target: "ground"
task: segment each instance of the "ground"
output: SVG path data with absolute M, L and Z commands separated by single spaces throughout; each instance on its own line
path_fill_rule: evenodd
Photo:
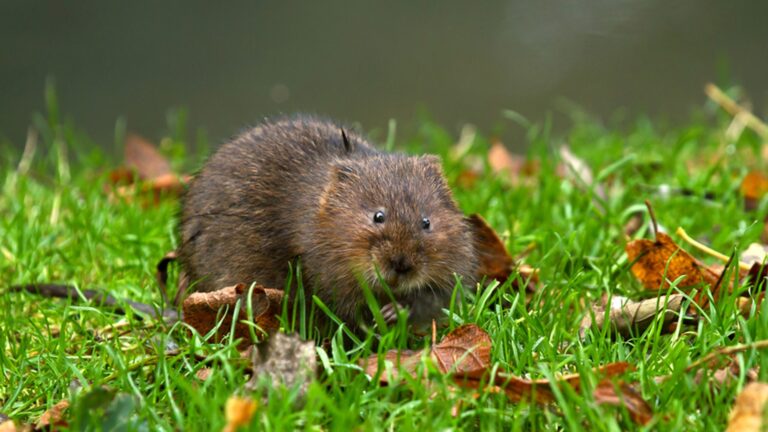
M 450 315 L 450 327 L 474 322 L 492 335 L 492 362 L 518 376 L 543 379 L 577 371 L 593 382 L 593 367 L 624 360 L 636 367 L 623 378 L 634 384 L 655 413 L 650 427 L 665 430 L 723 430 L 736 395 L 747 380 L 744 373 L 723 384 L 706 374 L 701 380 L 685 368 L 720 347 L 768 339 L 766 305 L 742 318 L 731 303 L 721 302 L 702 310 L 698 323 L 664 335 L 660 325 L 626 339 L 593 329 L 579 336 L 580 320 L 602 296 L 652 297 L 631 274 L 625 252 L 624 224 L 650 200 L 661 228 L 672 234 L 678 226 L 726 255 L 760 241 L 768 200 L 760 201 L 756 210 L 746 211 L 739 186 L 748 170 L 761 169 L 759 137 L 749 130 L 733 135 L 731 117 L 705 106 L 684 126 L 665 126 L 646 119 L 614 125 L 575 113 L 563 134 L 551 134 L 550 124 L 528 124 L 512 114 L 499 120 L 508 128 L 527 128 L 526 158 L 540 162 L 527 177 L 494 172 L 487 160 L 493 138 L 468 127 L 461 136 L 425 119 L 416 134 L 388 139 L 406 152 L 440 154 L 457 200 L 466 214 L 480 213 L 501 236 L 512 256 L 533 246 L 524 262 L 540 269 L 538 289 L 529 303 L 510 281 L 492 288 Z M 154 267 L 164 253 L 175 248 L 178 201 L 168 197 L 155 206 L 109 196 L 104 187 L 119 158 L 106 155 L 82 132 L 62 120 L 51 97 L 49 110 L 34 121 L 37 147 L 32 159 L 5 147 L 0 182 L 0 412 L 20 424 L 33 423 L 55 403 L 68 398 L 72 405 L 66 419 L 73 428 L 85 424 L 107 427 L 122 420 L 135 430 L 220 430 L 225 424 L 224 407 L 230 396 L 246 395 L 244 367 L 234 341 L 217 344 L 179 324 L 171 325 L 78 302 L 8 291 L 12 283 L 65 282 L 106 291 L 119 298 L 159 304 Z M 428 380 L 410 379 L 397 385 L 381 386 L 359 371 L 358 360 L 372 354 L 372 337 L 355 346 L 340 332 L 319 344 L 321 371 L 301 405 L 290 391 L 269 390 L 269 403 L 259 403 L 251 423 L 252 430 L 436 430 L 449 428 L 495 430 L 641 430 L 624 410 L 598 405 L 589 393 L 559 389 L 551 406 L 509 401 L 504 394 L 458 390 L 438 372 Z M 591 186 L 570 181 L 556 169 L 561 160 L 557 149 L 564 143 L 593 170 L 595 181 Z M 178 170 L 193 170 L 204 156 L 183 151 L 189 142 L 174 124 L 162 146 Z M 376 350 L 426 347 L 431 337 L 403 337 L 401 328 L 379 338 Z M 757 367 L 765 380 L 768 356 L 748 349 L 736 357 L 743 372 Z M 287 330 L 322 339 L 305 327 L 285 325 Z M 201 381 L 196 375 L 201 368 L 211 368 L 211 376 Z M 652 236 L 646 226 L 632 236 Z M 605 198 L 598 197 L 597 185 L 606 189 Z

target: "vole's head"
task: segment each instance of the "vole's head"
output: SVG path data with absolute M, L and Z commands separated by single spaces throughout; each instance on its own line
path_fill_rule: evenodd
M 324 256 L 323 260 L 335 268 L 328 268 L 328 274 L 337 277 L 341 274 L 362 279 L 378 292 L 382 287 L 381 281 L 385 282 L 395 295 L 406 295 L 420 289 L 451 290 L 455 283 L 455 274 L 464 277 L 465 282 L 471 283 L 476 263 L 470 230 L 452 197 L 443 175 L 438 158 L 433 156 L 409 157 L 398 155 L 383 155 L 356 161 L 340 161 L 331 169 L 331 178 L 319 201 L 316 252 Z

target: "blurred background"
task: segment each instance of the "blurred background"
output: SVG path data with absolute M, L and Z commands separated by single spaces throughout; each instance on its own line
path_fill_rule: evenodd
M 0 5 L 0 143 L 21 148 L 33 113 L 44 111 L 45 79 L 53 76 L 62 113 L 106 150 L 114 147 L 116 119 L 124 119 L 128 129 L 155 138 L 166 132 L 169 108 L 185 107 L 191 127 L 203 127 L 212 146 L 265 116 L 296 111 L 320 113 L 353 123 L 382 140 L 390 119 L 396 119 L 399 134 L 408 133 L 425 114 L 454 132 L 467 122 L 476 125 L 482 132 L 503 134 L 508 145 L 521 146 L 519 128 L 501 115 L 503 109 L 513 110 L 535 122 L 552 115 L 556 128 L 568 127 L 568 107 L 574 104 L 589 113 L 614 122 L 644 114 L 659 121 L 675 123 L 688 119 L 692 109 L 704 104 L 703 85 L 709 81 L 743 86 L 759 115 L 768 107 L 768 1 L 663 0 L 507 1 L 400 1 L 378 2 L 300 2 L 288 1 L 211 3 L 194 1 L 122 2 L 3 1 Z

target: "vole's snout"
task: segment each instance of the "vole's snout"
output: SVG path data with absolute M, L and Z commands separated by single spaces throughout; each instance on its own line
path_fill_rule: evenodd
M 413 271 L 414 265 L 413 261 L 407 257 L 403 254 L 397 254 L 389 258 L 389 263 L 392 269 L 398 274 L 402 276 L 406 275 Z

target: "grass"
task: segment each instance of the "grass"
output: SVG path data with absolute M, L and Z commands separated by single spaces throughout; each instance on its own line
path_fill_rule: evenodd
M 543 379 L 560 373 L 579 372 L 593 380 L 592 367 L 623 360 L 637 366 L 626 378 L 637 383 L 656 414 L 649 430 L 723 430 L 735 395 L 745 378 L 717 386 L 709 376 L 699 383 L 684 368 L 717 348 L 768 338 L 767 307 L 744 320 L 727 301 L 708 308 L 697 327 L 662 336 L 657 326 L 631 339 L 615 339 L 605 332 L 591 331 L 583 341 L 578 336 L 579 323 L 591 305 L 604 295 L 642 296 L 640 285 L 628 271 L 622 228 L 632 212 L 643 209 L 643 200 L 650 199 L 660 224 L 669 232 L 681 225 L 693 236 L 728 254 L 759 240 L 768 201 L 762 200 L 757 211 L 745 212 L 738 184 L 749 168 L 766 168 L 741 151 L 751 148 L 759 152 L 759 139 L 748 131 L 735 140 L 725 137 L 729 117 L 705 110 L 684 127 L 659 127 L 645 118 L 628 127 L 608 126 L 583 114 L 575 116 L 566 136 L 553 137 L 548 123 L 528 125 L 528 155 L 542 160 L 535 184 L 512 187 L 483 164 L 481 175 L 472 186 L 459 182 L 459 176 L 473 160 L 485 161 L 490 140 L 478 133 L 468 152 L 457 158 L 450 155 L 458 137 L 426 119 L 414 136 L 386 139 L 409 152 L 441 154 L 457 199 L 466 213 L 480 213 L 503 237 L 513 255 L 535 242 L 536 248 L 525 261 L 541 269 L 541 286 L 530 305 L 507 283 L 451 315 L 451 326 L 472 321 L 491 333 L 493 361 L 517 375 Z M 62 398 L 73 402 L 68 419 L 73 429 L 218 430 L 225 425 L 224 404 L 232 394 L 243 394 L 244 375 L 234 341 L 216 344 L 178 324 L 169 326 L 129 313 L 125 317 L 87 304 L 6 291 L 9 284 L 40 282 L 70 282 L 83 289 L 97 287 L 116 296 L 149 303 L 159 303 L 153 267 L 161 256 L 176 246 L 177 202 L 171 199 L 151 208 L 107 198 L 102 188 L 110 168 L 118 164 L 60 117 L 53 93 L 49 92 L 47 115 L 36 117 L 33 127 L 39 136 L 36 155 L 19 166 L 21 155 L 6 148 L 2 162 L 0 208 L 0 412 L 20 423 L 31 423 Z M 428 383 L 414 380 L 382 388 L 359 371 L 357 360 L 372 353 L 371 337 L 356 344 L 339 331 L 317 349 L 323 351 L 319 380 L 311 384 L 304 405 L 295 405 L 296 392 L 268 388 L 269 404 L 260 404 L 250 428 L 260 430 L 433 430 L 456 429 L 509 430 L 640 430 L 622 410 L 597 406 L 591 396 L 562 390 L 554 407 L 509 402 L 503 395 L 456 391 L 438 374 Z M 599 212 L 592 196 L 556 175 L 557 158 L 552 147 L 563 140 L 592 167 L 597 178 L 615 185 Z M 184 121 L 172 123 L 165 148 L 177 166 L 193 169 L 202 157 L 185 156 Z M 428 338 L 405 337 L 395 329 L 380 339 L 376 350 L 427 346 Z M 737 356 L 744 369 L 759 367 L 763 381 L 768 371 L 768 355 L 749 350 Z M 648 185 L 688 188 L 692 194 L 659 194 Z M 203 367 L 212 367 L 212 377 L 202 382 L 194 376 Z M 303 323 L 295 328 L 306 336 L 312 329 Z M 456 402 L 463 401 L 458 416 L 451 415 Z M 653 378 L 672 374 L 672 378 L 660 383 Z

